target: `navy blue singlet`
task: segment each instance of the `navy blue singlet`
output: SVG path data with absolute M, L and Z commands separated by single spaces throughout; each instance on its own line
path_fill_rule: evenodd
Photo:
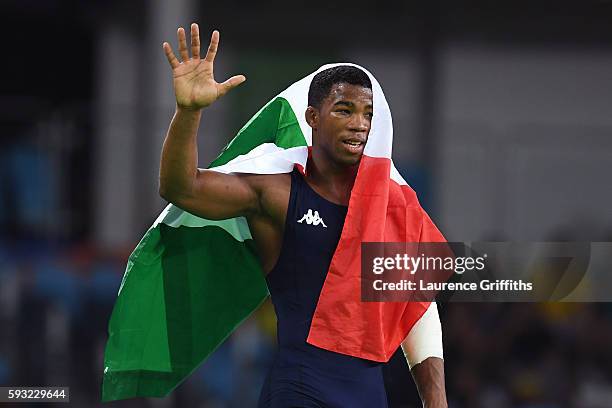
M 278 321 L 277 326 L 278 350 L 261 392 L 259 407 L 287 408 L 294 407 L 329 407 L 370 408 L 387 407 L 387 399 L 383 379 L 381 363 L 358 358 L 325 350 L 306 343 L 313 314 L 333 255 L 339 240 L 347 211 L 347 207 L 333 203 L 321 197 L 306 183 L 301 174 L 294 170 L 291 175 L 291 189 L 281 253 L 275 266 L 266 278 Z

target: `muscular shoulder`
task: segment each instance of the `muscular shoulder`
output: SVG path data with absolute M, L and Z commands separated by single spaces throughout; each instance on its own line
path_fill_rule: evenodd
M 262 175 L 256 174 L 242 174 L 241 177 L 245 179 L 254 189 L 258 193 L 261 215 L 269 217 L 279 221 L 284 222 L 291 188 L 291 176 L 289 173 L 281 174 Z

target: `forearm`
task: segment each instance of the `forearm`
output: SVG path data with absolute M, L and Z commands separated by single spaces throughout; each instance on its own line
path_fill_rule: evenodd
M 178 105 L 171 123 L 163 145 L 160 167 L 159 184 L 159 191 L 161 196 L 169 200 L 178 195 L 188 194 L 191 190 L 195 179 L 197 175 L 198 153 L 197 148 L 197 131 L 199 126 L 201 115 L 201 110 L 188 110 L 179 108 Z
M 442 359 L 435 357 L 430 357 L 420 363 L 415 365 L 411 370 L 419 395 L 423 403 L 423 408 L 448 408 L 446 397 L 444 375 L 444 363 Z
M 444 376 L 443 353 L 442 331 L 436 302 L 432 302 L 423 315 L 414 325 L 406 338 L 401 345 L 416 385 L 425 408 L 434 407 L 438 408 L 447 406 L 444 384 Z

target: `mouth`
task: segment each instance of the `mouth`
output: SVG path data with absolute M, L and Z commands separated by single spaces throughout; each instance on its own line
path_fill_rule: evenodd
M 361 140 L 357 139 L 346 139 L 348 140 L 343 140 L 342 143 L 350 152 L 357 153 L 361 152 L 362 149 L 365 144 L 365 142 Z

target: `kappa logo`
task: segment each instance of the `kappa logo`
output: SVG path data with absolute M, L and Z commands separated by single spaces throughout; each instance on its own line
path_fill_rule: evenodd
M 305 221 L 308 225 L 312 225 L 317 226 L 320 224 L 325 228 L 327 228 L 327 227 L 317 211 L 315 210 L 313 215 L 313 211 L 310 209 L 308 209 L 307 213 L 303 215 L 303 216 L 299 221 L 298 219 L 298 223 L 302 223 Z

